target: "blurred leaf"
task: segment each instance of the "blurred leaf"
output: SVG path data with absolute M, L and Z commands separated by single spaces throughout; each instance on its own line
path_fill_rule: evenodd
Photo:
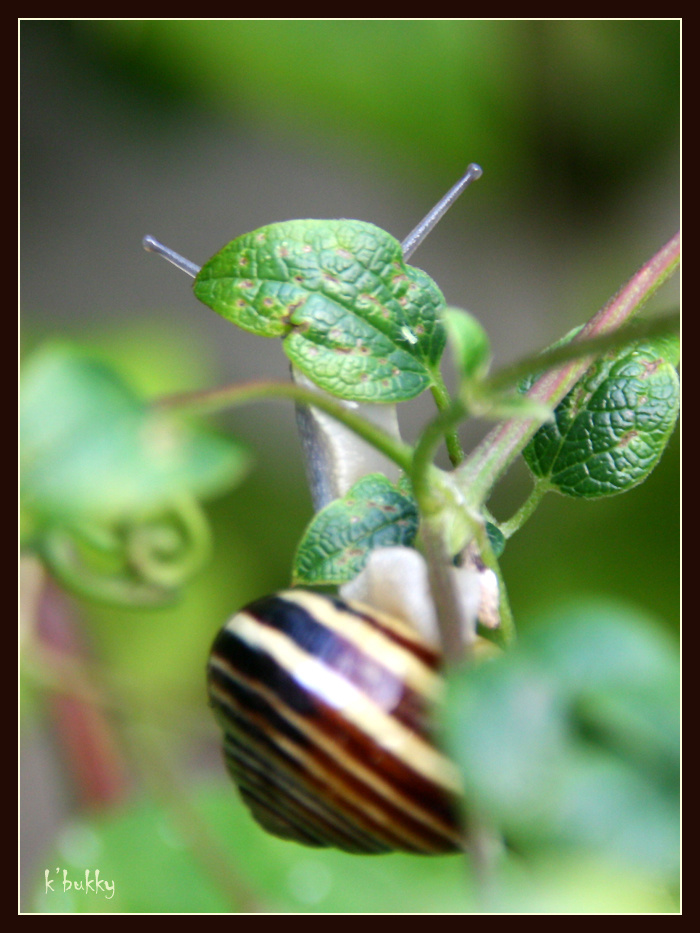
M 679 381 L 673 365 L 678 358 L 677 340 L 668 338 L 628 346 L 597 361 L 556 408 L 553 421 L 540 428 L 523 452 L 525 460 L 536 477 L 546 480 L 561 493 L 578 498 L 594 498 L 623 492 L 642 482 L 658 462 L 674 429 L 679 410 Z
M 558 853 L 556 858 L 543 857 L 525 864 L 517 856 L 504 862 L 503 882 L 498 891 L 498 910 L 505 913 L 566 914 L 672 913 L 679 912 L 679 905 L 672 892 L 654 876 L 638 870 L 632 871 L 618 862 L 604 859 Z
M 370 552 L 375 548 L 399 545 L 412 546 L 418 529 L 418 513 L 415 501 L 398 492 L 396 487 L 382 474 L 371 474 L 357 481 L 344 497 L 331 503 L 316 514 L 298 547 L 294 562 L 293 584 L 341 584 L 355 577 L 363 568 Z
M 21 386 L 21 457 L 22 503 L 38 521 L 73 522 L 88 518 L 108 521 L 135 511 L 155 512 L 183 494 L 212 495 L 239 481 L 248 465 L 248 458 L 241 447 L 229 439 L 182 426 L 173 414 L 151 410 L 111 369 L 78 348 L 65 344 L 50 344 L 39 351 L 25 364 Z
M 593 854 L 674 882 L 679 859 L 678 661 L 666 640 L 642 619 L 614 604 L 567 605 L 525 634 L 513 653 L 462 674 L 451 682 L 448 729 L 453 755 L 462 768 L 469 805 L 502 831 L 522 855 L 539 856 L 548 852 L 575 852 Z
M 24 543 L 38 554 L 66 588 L 90 598 L 127 605 L 154 605 L 176 597 L 183 583 L 199 569 L 209 552 L 209 532 L 195 497 L 211 495 L 240 480 L 249 462 L 242 448 L 228 439 L 181 425 L 172 414 L 150 408 L 110 368 L 86 352 L 66 344 L 52 344 L 36 352 L 25 364 L 21 388 L 21 500 Z
M 443 315 L 457 370 L 461 378 L 478 381 L 486 376 L 490 364 L 491 354 L 490 342 L 484 329 L 475 317 L 467 312 L 457 308 L 449 307 L 444 310 Z
M 359 221 L 302 220 L 270 225 L 232 241 L 202 267 L 193 285 L 196 297 L 227 319 L 259 336 L 281 336 L 286 354 L 316 385 L 344 399 L 387 402 L 411 399 L 430 386 L 445 343 L 445 334 L 438 314 L 445 301 L 436 285 L 425 273 L 404 264 L 400 244 L 393 237 L 371 224 Z

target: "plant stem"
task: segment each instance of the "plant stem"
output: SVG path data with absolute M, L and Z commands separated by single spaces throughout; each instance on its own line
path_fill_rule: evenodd
M 552 488 L 548 481 L 537 481 L 530 495 L 526 500 L 510 519 L 500 524 L 500 529 L 506 539 L 510 538 L 515 532 L 519 530 L 522 526 L 533 513 L 546 493 Z
M 581 333 L 569 342 L 549 349 L 504 368 L 484 382 L 490 394 L 515 386 L 518 382 L 534 373 L 538 374 L 561 363 L 601 355 L 607 351 L 620 349 L 634 342 L 678 333 L 680 324 L 679 313 L 669 313 L 647 320 L 633 322 L 611 332 L 586 340 L 581 340 Z
M 450 410 L 453 401 L 439 371 L 436 375 L 436 381 L 431 388 L 432 393 L 438 409 L 442 413 Z M 464 452 L 458 435 L 456 430 L 448 430 L 445 434 L 445 441 L 449 457 L 453 466 L 456 467 L 464 461 Z
M 624 287 L 593 317 L 572 342 L 569 348 L 576 352 L 576 344 L 617 330 L 636 313 L 677 268 L 680 260 L 680 234 L 678 233 L 634 275 Z M 472 502 L 483 502 L 498 479 L 511 464 L 539 427 L 539 420 L 509 420 L 495 428 L 454 473 L 459 486 Z M 547 371 L 537 380 L 527 394 L 531 398 L 554 408 L 567 394 L 590 366 L 593 357 L 585 356 L 558 368 Z
M 467 412 L 462 402 L 458 399 L 451 401 L 449 406 L 441 411 L 439 415 L 425 427 L 413 451 L 412 461 L 409 473 L 417 500 L 427 514 L 434 510 L 438 492 L 432 480 L 434 473 L 433 460 L 438 446 L 451 428 L 466 416 Z
M 413 448 L 344 406 L 341 401 L 337 401 L 326 395 L 293 383 L 282 383 L 270 381 L 262 381 L 224 387 L 220 389 L 169 396 L 155 402 L 156 408 L 175 409 L 184 414 L 207 414 L 265 399 L 287 398 L 304 405 L 315 406 L 341 423 L 377 449 L 406 472 L 410 472 L 413 456 Z

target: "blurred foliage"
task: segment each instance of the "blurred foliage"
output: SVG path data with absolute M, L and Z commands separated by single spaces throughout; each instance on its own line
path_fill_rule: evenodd
M 468 811 L 503 833 L 509 845 L 525 860 L 574 852 L 657 877 L 657 883 L 677 887 L 680 851 L 679 803 L 680 777 L 679 660 L 673 644 L 650 620 L 618 603 L 589 600 L 560 605 L 527 631 L 513 650 L 496 660 L 451 679 L 447 720 L 450 751 L 462 768 Z
M 196 21 L 74 22 L 69 27 L 86 53 L 138 86 L 140 94 L 154 88 L 173 99 L 182 99 L 262 125 L 274 124 L 298 134 L 310 133 L 370 151 L 384 151 L 390 160 L 414 166 L 429 164 L 434 172 L 454 172 L 468 152 L 505 185 L 500 194 L 515 187 L 526 194 L 529 179 L 543 173 L 582 208 L 607 195 L 627 174 L 644 172 L 677 131 L 679 98 L 679 21 L 300 20 Z
M 231 439 L 186 429 L 171 412 L 155 412 L 115 372 L 77 345 L 64 343 L 47 345 L 24 364 L 21 386 L 21 459 L 23 503 L 32 511 L 32 525 L 91 521 L 110 521 L 126 514 L 162 508 L 187 492 L 199 496 L 215 496 L 239 481 L 247 464 L 244 452 Z
M 459 857 L 422 859 L 403 855 L 360 857 L 329 850 L 306 849 L 263 833 L 236 797 L 232 786 L 214 788 L 195 785 L 190 795 L 201 818 L 229 863 L 232 871 L 256 892 L 260 909 L 282 912 L 460 912 L 470 909 L 463 862 Z M 68 894 L 69 900 L 60 891 L 46 894 L 43 875 L 34 895 L 33 909 L 46 911 L 207 912 L 236 909 L 235 881 L 225 890 L 215 887 L 192 852 L 191 841 L 179 815 L 147 802 L 100 820 L 83 820 L 65 829 L 47 863 L 68 869 L 68 877 L 84 877 L 86 864 L 99 864 L 101 877 L 115 882 L 115 896 L 111 901 L 100 895 Z
M 171 602 L 209 556 L 209 533 L 197 499 L 217 495 L 239 482 L 248 468 L 249 456 L 235 441 L 193 427 L 166 410 L 153 408 L 109 367 L 81 347 L 66 342 L 47 344 L 25 361 L 20 388 L 20 445 L 22 546 L 39 555 L 57 578 L 70 590 L 98 600 L 144 606 Z

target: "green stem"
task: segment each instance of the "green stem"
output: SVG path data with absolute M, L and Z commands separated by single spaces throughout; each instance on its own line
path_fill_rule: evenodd
M 444 532 L 439 521 L 425 517 L 421 526 L 421 539 L 428 571 L 431 594 L 435 608 L 443 656 L 447 667 L 454 667 L 471 661 L 472 643 L 465 639 L 464 634 L 466 625 L 461 604 L 452 579 L 452 556 L 447 549 Z
M 484 502 L 498 479 L 512 463 L 540 426 L 539 420 L 516 419 L 505 422 L 490 432 L 455 473 L 459 486 L 472 502 Z M 609 303 L 593 317 L 572 342 L 571 346 L 615 331 L 638 312 L 645 303 L 678 267 L 680 254 L 680 234 L 676 234 L 664 247 L 641 268 Z M 587 356 L 544 373 L 529 390 L 528 397 L 554 408 L 567 394 L 590 366 L 591 357 Z
M 435 497 L 439 494 L 433 481 L 437 470 L 432 464 L 438 447 L 449 431 L 467 415 L 466 408 L 459 399 L 451 401 L 449 407 L 445 409 L 425 427 L 413 451 L 412 461 L 409 473 L 416 498 L 422 511 L 429 514 L 439 508 L 440 500 Z
M 459 508 L 468 509 L 468 504 L 461 501 L 461 496 L 449 481 L 449 476 L 432 465 L 436 449 L 449 430 L 467 415 L 467 409 L 461 400 L 452 400 L 449 405 L 425 428 L 415 448 L 410 476 L 422 518 L 421 535 L 444 657 L 448 666 L 469 663 L 472 645 L 464 636 L 466 625 L 460 600 L 456 591 L 451 571 L 453 566 L 448 529 L 445 525 L 444 514 L 449 515 Z M 480 542 L 488 549 L 489 563 L 496 563 L 489 543 L 486 539 L 485 528 L 479 528 L 480 519 L 474 515 L 474 531 Z M 510 640 L 510 630 L 506 635 Z
M 515 532 L 519 530 L 522 526 L 533 513 L 546 493 L 552 488 L 548 481 L 538 481 L 535 485 L 529 497 L 514 514 L 510 519 L 500 524 L 500 529 L 506 539 L 510 538 Z
M 452 405 L 453 401 L 440 373 L 438 371 L 435 375 L 436 380 L 431 389 L 438 410 L 442 413 L 449 411 Z M 445 441 L 451 463 L 455 467 L 462 463 L 465 455 L 458 435 L 456 430 L 448 430 L 445 434 Z
M 502 369 L 498 373 L 486 380 L 484 384 L 490 395 L 514 386 L 523 379 L 565 362 L 599 356 L 608 351 L 620 349 L 634 342 L 679 333 L 680 317 L 678 313 L 672 313 L 641 321 L 637 321 L 609 333 L 586 340 L 581 340 L 581 334 L 569 342 L 544 351 Z
M 286 398 L 303 405 L 315 406 L 341 423 L 377 449 L 406 472 L 410 471 L 413 458 L 413 448 L 344 406 L 342 402 L 320 393 L 293 383 L 281 383 L 269 381 L 261 381 L 225 387 L 221 389 L 170 396 L 159 400 L 156 404 L 159 408 L 174 409 L 185 414 L 207 414 L 265 399 Z

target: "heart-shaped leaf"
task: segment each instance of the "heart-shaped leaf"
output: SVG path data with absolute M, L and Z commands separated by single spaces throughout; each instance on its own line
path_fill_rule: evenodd
M 307 529 L 295 556 L 293 575 L 293 584 L 341 584 L 353 578 L 363 569 L 369 554 L 374 548 L 398 545 L 411 546 L 418 530 L 418 514 L 415 500 L 404 495 L 382 474 L 369 474 L 354 484 L 344 497 L 333 502 L 317 513 Z
M 404 263 L 400 242 L 372 224 L 353 220 L 299 220 L 269 225 L 232 241 L 202 267 L 194 283 L 195 296 L 218 313 L 244 329 L 261 336 L 282 337 L 286 354 L 316 385 L 341 398 L 358 401 L 395 402 L 414 398 L 433 383 L 446 338 L 440 316 L 446 302 L 434 282 L 423 272 Z
M 679 382 L 674 366 L 678 358 L 677 338 L 666 338 L 631 345 L 607 355 L 595 363 L 555 410 L 553 420 L 540 428 L 522 454 L 535 476 L 548 482 L 560 492 L 573 497 L 593 498 L 622 492 L 642 482 L 658 462 L 676 423 L 679 410 Z

